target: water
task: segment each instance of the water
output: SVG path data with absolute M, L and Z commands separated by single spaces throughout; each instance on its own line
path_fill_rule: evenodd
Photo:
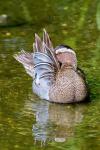
M 100 148 L 100 105 L 100 66 L 100 37 L 99 32 L 100 26 L 100 20 L 98 16 L 100 16 L 99 9 L 99 1 L 90 2 L 89 0 L 84 2 L 80 1 L 59 1 L 43 1 L 46 7 L 38 7 L 32 12 L 37 12 L 33 18 L 37 18 L 37 21 L 30 25 L 18 26 L 6 28 L 0 28 L 0 150 L 45 150 L 43 149 L 50 150 L 66 150 L 64 149 L 73 150 L 82 150 L 80 149 L 89 150 L 99 150 Z M 86 75 L 91 92 L 90 98 L 91 102 L 86 104 L 64 105 L 49 103 L 43 100 L 40 100 L 37 96 L 32 93 L 32 79 L 25 72 L 22 66 L 13 58 L 13 54 L 17 52 L 22 48 L 28 51 L 32 51 L 32 45 L 34 37 L 33 38 L 35 31 L 42 37 L 42 30 L 44 26 L 49 33 L 55 46 L 61 44 L 67 44 L 74 48 L 77 54 L 79 67 L 84 70 Z M 38 6 L 42 6 L 41 1 L 37 1 L 39 2 L 33 2 Z

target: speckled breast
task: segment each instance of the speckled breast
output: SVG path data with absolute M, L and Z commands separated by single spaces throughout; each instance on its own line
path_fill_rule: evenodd
M 64 69 L 59 71 L 56 77 L 56 81 L 55 82 L 51 87 L 49 93 L 49 97 L 50 101 L 60 103 L 70 103 L 74 102 L 83 101 L 85 98 L 87 94 L 87 90 L 86 85 L 84 80 L 77 72 L 70 68 L 68 69 Z

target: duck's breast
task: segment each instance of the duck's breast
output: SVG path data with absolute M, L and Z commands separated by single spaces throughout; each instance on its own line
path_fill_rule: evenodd
M 49 91 L 49 97 L 50 101 L 61 103 L 70 103 L 74 102 L 81 101 L 86 97 L 86 93 L 87 93 L 85 82 L 83 78 L 75 71 L 72 69 L 65 69 L 67 70 L 60 71 L 58 72 L 55 83 L 52 85 Z

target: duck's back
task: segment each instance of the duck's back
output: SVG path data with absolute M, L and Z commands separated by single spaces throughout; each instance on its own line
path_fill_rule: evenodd
M 87 94 L 87 90 L 85 82 L 83 78 L 75 71 L 71 68 L 69 68 L 65 69 L 67 68 L 64 69 L 59 71 L 56 77 L 56 81 L 55 82 L 51 87 L 49 93 L 50 101 L 54 102 L 63 103 L 70 103 L 79 101 L 83 101 L 85 98 Z

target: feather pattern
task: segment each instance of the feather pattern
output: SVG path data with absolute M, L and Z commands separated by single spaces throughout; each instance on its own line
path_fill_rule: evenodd
M 40 96 L 40 97 L 44 99 L 49 100 L 49 91 L 50 87 L 53 83 L 55 80 L 56 73 L 59 69 L 59 64 L 55 56 L 55 53 L 54 53 L 52 44 L 48 35 L 46 31 L 44 30 L 43 36 L 43 40 L 42 45 L 40 51 L 39 49 L 41 44 L 40 40 L 38 36 L 35 36 L 35 40 L 36 50 L 33 55 L 34 64 L 34 68 L 35 78 L 33 88 L 34 92 Z
M 52 50 L 51 50 L 45 45 L 44 49 L 45 47 L 45 53 L 39 52 L 35 52 L 33 56 L 34 64 L 34 68 L 35 76 L 36 74 L 38 79 L 42 77 L 40 76 L 44 74 L 46 77 L 46 73 L 49 78 L 50 75 L 50 78 L 52 74 L 53 75 L 55 76 L 56 73 L 59 69 L 59 64 Z
M 36 52 L 35 52 L 33 56 L 34 62 L 34 67 L 35 79 L 35 83 L 34 88 L 37 94 L 38 90 L 35 89 L 38 89 L 37 86 L 38 85 L 40 93 L 40 94 L 38 93 L 40 97 L 45 97 L 45 99 L 49 99 L 48 97 L 50 85 L 55 81 L 55 76 L 58 68 L 57 67 L 56 62 L 55 64 L 55 59 L 52 58 L 51 60 L 51 56 L 53 55 L 47 55 L 46 53 Z M 46 93 L 46 97 L 44 96 Z M 44 91 L 46 92 L 43 92 Z

